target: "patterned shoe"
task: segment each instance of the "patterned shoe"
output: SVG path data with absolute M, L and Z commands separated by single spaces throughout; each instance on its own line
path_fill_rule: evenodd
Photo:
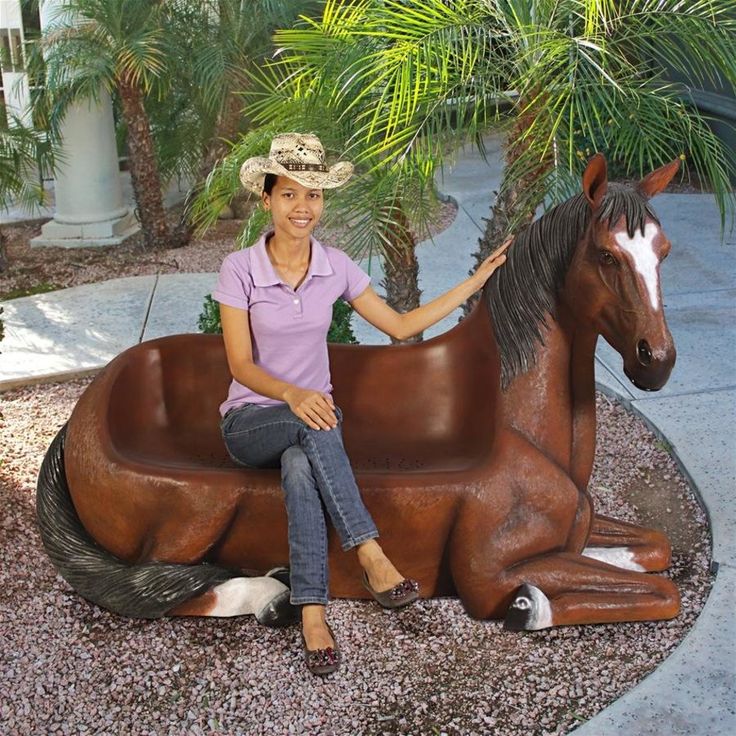
M 327 623 L 327 627 L 336 646 L 319 649 L 311 650 L 307 648 L 306 642 L 302 632 L 302 644 L 307 667 L 312 674 L 322 676 L 333 673 L 338 669 L 341 662 L 341 655 L 333 631 Z
M 387 591 L 381 592 L 375 591 L 370 584 L 366 573 L 364 571 L 363 576 L 363 585 L 371 594 L 376 601 L 383 607 L 389 609 L 393 609 L 403 607 L 412 603 L 419 598 L 419 583 L 412 579 L 407 578 L 397 585 Z

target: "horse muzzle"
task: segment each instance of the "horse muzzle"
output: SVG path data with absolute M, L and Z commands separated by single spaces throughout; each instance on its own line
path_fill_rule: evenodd
M 658 391 L 666 384 L 676 360 L 676 350 L 671 337 L 664 344 L 654 347 L 645 339 L 638 340 L 629 358 L 624 360 L 624 373 L 638 389 L 645 391 Z

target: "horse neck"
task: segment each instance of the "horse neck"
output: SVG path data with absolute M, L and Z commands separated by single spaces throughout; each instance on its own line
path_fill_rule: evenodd
M 544 344 L 537 352 L 535 365 L 527 372 L 514 378 L 502 396 L 504 424 L 520 433 L 557 464 L 566 470 L 579 488 L 585 489 L 591 473 L 595 449 L 595 400 L 594 357 L 597 334 L 577 324 L 573 313 L 559 304 L 557 321 L 548 314 L 545 321 Z

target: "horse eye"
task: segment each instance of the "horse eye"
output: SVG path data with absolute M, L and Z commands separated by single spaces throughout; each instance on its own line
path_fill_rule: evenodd
M 602 250 L 599 255 L 599 259 L 602 264 L 607 265 L 614 265 L 616 262 L 616 260 L 612 254 L 608 251 Z

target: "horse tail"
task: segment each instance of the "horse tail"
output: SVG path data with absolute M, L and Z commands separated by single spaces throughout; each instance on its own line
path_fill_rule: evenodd
M 40 470 L 37 486 L 37 518 L 44 547 L 59 573 L 80 595 L 95 604 L 126 617 L 155 618 L 165 616 L 182 604 L 235 577 L 239 574 L 208 563 L 189 565 L 155 562 L 131 565 L 117 558 L 98 544 L 89 534 L 80 521 L 70 495 L 64 466 L 64 447 L 67 425 L 63 426 L 49 447 Z M 290 616 L 292 611 L 275 611 L 272 604 L 258 620 L 266 625 L 277 626 L 286 623 L 278 613 Z M 282 608 L 291 608 L 288 600 L 281 600 Z

